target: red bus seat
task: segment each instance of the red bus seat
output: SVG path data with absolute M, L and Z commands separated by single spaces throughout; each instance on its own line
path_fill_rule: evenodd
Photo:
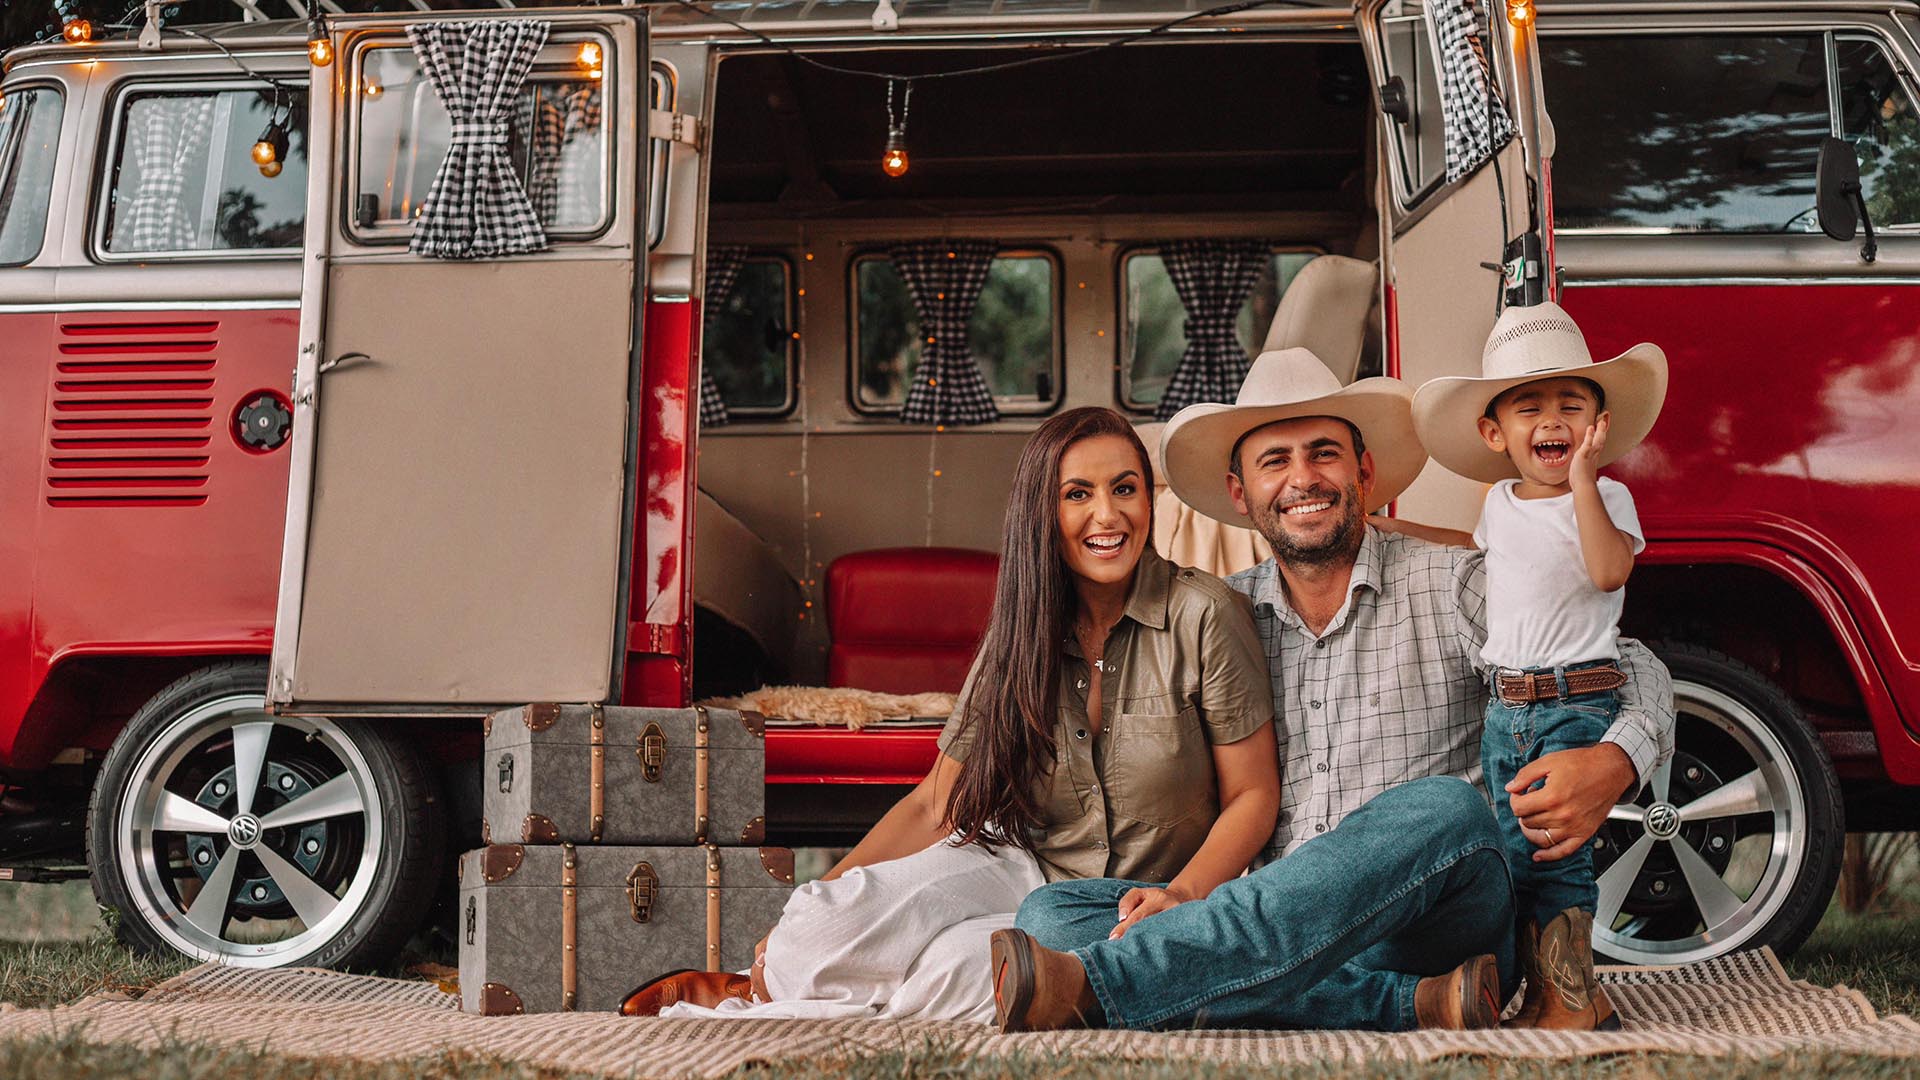
M 997 573 L 997 554 L 969 549 L 924 547 L 880 549 L 851 553 L 836 559 L 828 569 L 827 615 L 830 639 L 828 683 L 898 695 L 934 691 L 958 692 L 989 620 Z

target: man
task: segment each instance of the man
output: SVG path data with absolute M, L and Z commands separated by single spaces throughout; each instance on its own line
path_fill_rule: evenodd
M 1228 1026 L 1405 1029 L 1491 1027 L 1516 983 L 1513 897 L 1494 817 L 1475 781 L 1486 691 L 1475 665 L 1484 636 L 1484 570 L 1479 552 L 1405 536 L 1408 527 L 1365 516 L 1404 490 L 1426 462 L 1411 423 L 1410 390 L 1395 379 L 1367 379 L 1344 388 L 1310 351 L 1292 348 L 1258 357 L 1234 405 L 1194 405 L 1170 421 L 1163 443 L 1169 484 L 1195 509 L 1228 524 L 1254 527 L 1274 546 L 1275 558 L 1228 580 L 1253 600 L 1273 682 L 1284 763 L 1282 811 L 1265 866 L 1196 899 L 1154 890 L 1115 924 L 1121 898 L 1140 883 L 1104 879 L 1055 883 L 1029 897 L 1013 930 L 996 933 L 991 957 L 1002 1030 L 1041 1030 L 1093 1023 L 1140 1029 Z M 1672 747 L 1671 688 L 1665 668 L 1638 642 L 1621 640 L 1620 716 L 1601 744 L 1541 757 L 1504 792 L 1542 860 L 1562 858 L 1588 842 L 1616 801 L 1633 793 Z

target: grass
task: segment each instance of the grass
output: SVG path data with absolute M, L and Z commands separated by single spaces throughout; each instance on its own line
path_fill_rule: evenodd
M 1455 1059 L 1428 1064 L 1331 1062 L 1292 1067 L 1226 1066 L 1184 1061 L 1140 1062 L 1030 1055 L 980 1060 L 933 1045 L 845 1061 L 802 1060 L 742 1068 L 732 1080 L 860 1080 L 883 1077 L 919 1080 L 1266 1080 L 1409 1080 L 1414 1077 L 1461 1080 L 1778 1080 L 1780 1076 L 1839 1075 L 1868 1078 L 1913 1076 L 1913 1062 L 1864 1056 L 1798 1055 L 1750 1061 L 1661 1055 L 1551 1062 Z M 565 1080 L 595 1076 L 460 1053 L 445 1053 L 385 1064 L 307 1059 L 182 1040 L 151 1048 L 91 1044 L 71 1030 L 60 1035 L 0 1043 L 0 1077 L 45 1077 L 66 1080 L 135 1076 L 158 1080 Z M 0 887 L 0 937 L 41 937 L 36 941 L 0 941 L 0 1002 L 31 1008 L 67 1003 L 100 991 L 140 992 L 189 967 L 184 961 L 138 958 L 107 935 L 84 884 Z M 1910 876 L 1872 913 L 1854 917 L 1834 907 L 1805 946 L 1784 964 L 1794 977 L 1822 985 L 1843 984 L 1865 993 L 1879 1011 L 1920 1016 L 1920 884 Z

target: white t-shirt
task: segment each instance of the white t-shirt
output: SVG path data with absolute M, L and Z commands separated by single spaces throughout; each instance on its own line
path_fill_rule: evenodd
M 1516 669 L 1545 667 L 1619 658 L 1617 625 L 1624 605 L 1624 587 L 1609 594 L 1593 585 L 1582 553 L 1572 493 L 1528 501 L 1515 496 L 1516 479 L 1497 482 L 1489 492 L 1473 540 L 1486 554 L 1488 636 L 1481 657 L 1491 666 Z M 1597 481 L 1603 504 L 1615 527 L 1631 535 L 1636 556 L 1646 545 L 1630 491 L 1622 484 L 1603 476 Z

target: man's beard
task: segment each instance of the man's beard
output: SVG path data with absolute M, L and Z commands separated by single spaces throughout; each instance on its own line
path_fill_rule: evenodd
M 1249 516 L 1257 529 L 1273 548 L 1279 562 L 1313 566 L 1332 564 L 1348 558 L 1357 547 L 1364 525 L 1360 496 L 1356 484 L 1339 490 L 1337 505 L 1341 515 L 1339 522 L 1318 542 L 1303 542 L 1284 528 L 1284 511 L 1279 499 L 1264 508 L 1255 508 Z M 1313 492 L 1324 500 L 1331 493 Z M 1295 504 L 1314 500 L 1295 497 Z

